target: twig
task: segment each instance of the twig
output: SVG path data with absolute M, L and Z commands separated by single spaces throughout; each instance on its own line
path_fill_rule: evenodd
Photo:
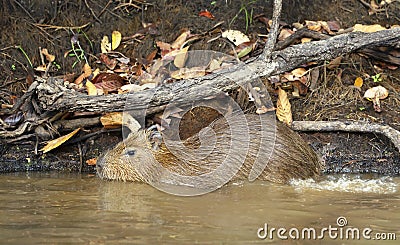
M 95 14 L 93 10 L 89 5 L 87 1 L 88 0 L 84 0 L 86 6 L 90 11 L 93 17 L 100 23 L 102 23 L 102 22 Z
M 266 41 L 263 53 L 261 56 L 262 60 L 263 59 L 267 62 L 269 62 L 276 42 L 279 30 L 279 20 L 281 12 L 282 6 L 282 0 L 274 0 L 273 14 L 272 19 L 272 24 L 270 32 L 269 32 L 267 41 Z
M 366 133 L 370 133 L 381 134 L 389 138 L 398 150 L 400 153 L 400 132 L 388 125 L 382 124 L 365 122 L 353 121 L 294 121 L 292 124 L 292 129 L 299 131 L 340 131 L 349 132 Z
M 35 22 L 37 21 L 31 16 L 33 15 L 29 15 L 31 14 L 22 6 L 23 5 L 18 2 L 19 1 L 14 0 L 14 1 L 28 16 Z
M 64 29 L 71 30 L 78 29 L 82 29 L 90 24 L 90 22 L 85 24 L 84 25 L 71 27 L 67 26 L 60 26 L 44 24 L 31 24 L 34 25 L 36 27 L 40 27 L 41 29 L 46 28 L 59 30 L 57 29 Z

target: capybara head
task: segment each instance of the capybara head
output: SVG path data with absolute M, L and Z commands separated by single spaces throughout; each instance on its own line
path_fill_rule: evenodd
M 148 133 L 143 130 L 139 130 L 139 131 L 132 133 L 123 141 L 117 144 L 116 146 L 99 157 L 96 165 L 97 167 L 97 173 L 100 178 L 112 180 L 133 181 L 138 181 L 147 182 L 139 172 L 137 168 L 141 165 L 153 165 L 155 160 L 152 151 L 152 147 L 150 142 L 148 139 Z M 134 163 L 141 163 L 140 165 Z

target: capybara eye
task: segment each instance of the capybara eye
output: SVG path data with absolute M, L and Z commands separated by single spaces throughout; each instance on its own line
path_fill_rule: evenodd
M 136 150 L 132 149 L 131 150 L 127 150 L 126 153 L 128 156 L 134 156 L 136 152 Z

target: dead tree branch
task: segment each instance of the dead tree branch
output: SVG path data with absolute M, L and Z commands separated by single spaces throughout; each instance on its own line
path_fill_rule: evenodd
M 131 94 L 125 94 L 101 96 L 90 96 L 65 88 L 62 81 L 55 79 L 44 80 L 40 78 L 36 80 L 41 83 L 36 88 L 37 94 L 36 99 L 39 106 L 42 110 L 67 111 L 73 112 L 78 111 L 105 112 L 129 110 L 150 110 L 154 112 L 160 111 L 171 101 L 187 104 L 210 96 L 217 90 L 226 92 L 236 88 L 240 85 L 257 78 L 282 73 L 312 61 L 321 62 L 368 47 L 392 45 L 400 41 L 400 27 L 373 33 L 349 33 L 337 36 L 324 40 L 295 45 L 279 51 L 274 51 L 271 56 L 271 61 L 267 62 L 259 57 L 249 61 L 244 65 L 238 65 L 225 70 L 202 77 L 184 80 L 174 83 L 163 85 L 157 88 Z M 248 75 L 248 69 L 254 72 Z M 232 82 L 233 77 L 236 83 Z

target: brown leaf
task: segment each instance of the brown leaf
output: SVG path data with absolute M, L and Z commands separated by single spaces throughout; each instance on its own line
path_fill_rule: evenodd
M 110 112 L 112 113 L 108 113 L 101 117 L 100 120 L 102 124 L 105 128 L 118 128 L 122 126 L 122 121 L 123 123 L 122 117 L 123 119 L 123 113 L 121 112 Z
M 41 51 L 42 54 L 45 55 L 47 61 L 49 62 L 53 62 L 55 60 L 55 56 L 48 53 L 48 50 L 45 48 L 44 47 Z
M 107 54 L 103 53 L 101 53 L 99 58 L 101 62 L 105 64 L 110 70 L 114 70 L 114 68 L 115 68 L 117 64 L 117 60 L 115 59 L 110 59 Z
M 313 91 L 317 88 L 317 84 L 319 76 L 319 68 L 317 67 L 318 68 L 313 68 L 311 71 L 310 85 L 309 87 L 311 91 Z
M 92 158 L 87 160 L 86 161 L 87 165 L 92 166 L 96 165 L 97 161 L 97 158 Z
M 92 73 L 91 67 L 87 64 L 85 63 L 82 70 L 84 72 L 75 80 L 75 84 L 81 84 L 83 80 L 89 77 Z
M 66 135 L 60 137 L 56 139 L 50 141 L 39 151 L 43 151 L 43 153 L 46 153 L 56 148 L 65 142 L 77 133 L 80 129 L 79 127 L 78 129 L 77 129 Z
M 327 66 L 327 68 L 331 70 L 336 68 L 339 67 L 340 64 L 342 59 L 342 56 L 339 56 L 337 57 L 330 62 Z
M 168 43 L 167 43 L 160 41 L 156 41 L 156 46 L 158 46 L 159 47 L 161 51 L 165 51 L 169 52 L 171 49 L 171 45 Z
M 287 96 L 287 93 L 283 90 L 280 88 L 279 87 L 278 95 L 277 108 L 276 112 L 278 120 L 290 126 L 293 120 L 292 119 L 291 105 Z
M 152 63 L 157 53 L 157 49 L 153 50 L 149 55 L 148 54 L 146 58 L 147 64 L 144 65 L 148 65 Z
M 171 48 L 174 49 L 180 49 L 182 45 L 183 45 L 190 34 L 190 30 L 187 30 L 180 34 L 178 38 L 171 44 Z
M 288 37 L 294 33 L 294 31 L 288 28 L 283 28 L 280 33 L 278 37 L 278 40 L 281 41 L 285 40 Z
M 118 74 L 112 73 L 101 73 L 95 77 L 92 81 L 95 87 L 103 90 L 105 93 L 114 92 L 118 91 L 119 88 L 124 85 L 124 79 L 120 76 Z
M 341 27 L 339 22 L 337 21 L 327 21 L 328 26 L 331 31 L 336 31 L 336 32 L 340 30 Z
M 292 82 L 292 84 L 296 89 L 297 87 L 297 90 L 300 96 L 301 95 L 306 95 L 308 91 L 308 88 L 306 84 L 305 84 L 307 81 L 307 77 L 303 77 L 303 78 L 299 80 L 301 81 L 296 81 Z
M 206 17 L 210 19 L 214 19 L 215 18 L 212 14 L 212 13 L 207 10 L 203 10 L 205 11 L 201 11 L 199 12 L 199 16 L 201 16 Z
M 305 23 L 306 21 L 306 25 L 309 30 L 315 31 L 319 32 L 322 28 L 321 23 L 314 21 L 307 21 L 306 19 Z

